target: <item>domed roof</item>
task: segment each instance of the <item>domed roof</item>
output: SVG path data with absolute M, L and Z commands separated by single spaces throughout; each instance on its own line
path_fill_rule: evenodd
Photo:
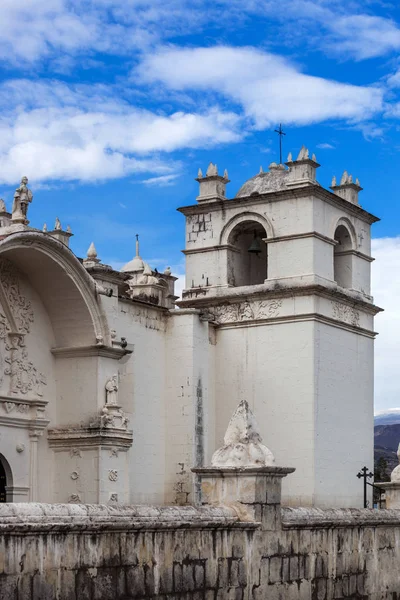
M 269 164 L 269 171 L 265 172 L 261 169 L 259 173 L 245 182 L 241 187 L 235 197 L 243 197 L 274 192 L 286 189 L 286 184 L 289 171 L 281 164 L 273 163 Z
M 135 256 L 135 257 L 121 268 L 121 272 L 132 272 L 143 271 L 145 266 L 144 262 L 140 256 Z

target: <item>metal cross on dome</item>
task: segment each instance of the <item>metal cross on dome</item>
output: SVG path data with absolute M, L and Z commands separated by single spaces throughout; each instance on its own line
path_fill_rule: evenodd
M 282 164 L 282 136 L 286 135 L 282 128 L 282 124 L 280 122 L 279 127 L 279 128 L 274 130 L 279 136 L 279 140 L 280 158 L 280 163 L 278 164 Z

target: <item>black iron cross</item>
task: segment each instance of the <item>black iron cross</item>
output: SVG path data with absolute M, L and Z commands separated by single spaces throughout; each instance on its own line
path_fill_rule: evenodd
M 286 135 L 287 134 L 283 131 L 281 123 L 280 122 L 279 129 L 273 130 L 279 135 L 279 139 L 280 157 L 280 164 L 282 164 L 282 136 Z
M 367 479 L 373 477 L 373 473 L 369 471 L 369 469 L 368 468 L 364 466 L 357 475 L 359 479 L 363 478 L 364 480 L 364 508 L 368 508 L 367 493 L 367 486 L 368 484 Z

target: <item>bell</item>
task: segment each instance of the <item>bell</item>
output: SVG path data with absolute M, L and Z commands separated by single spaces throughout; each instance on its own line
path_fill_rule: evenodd
M 261 253 L 261 241 L 259 237 L 258 238 L 256 234 L 254 234 L 254 238 L 248 250 L 249 253 L 253 253 L 257 255 Z

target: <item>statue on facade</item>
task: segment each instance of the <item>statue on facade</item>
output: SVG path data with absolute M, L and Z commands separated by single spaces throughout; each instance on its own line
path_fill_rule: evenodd
M 115 374 L 107 379 L 105 386 L 106 394 L 106 405 L 118 405 L 118 376 Z
M 17 220 L 26 222 L 27 218 L 28 205 L 32 202 L 33 196 L 32 192 L 27 188 L 28 179 L 26 176 L 22 177 L 20 186 L 16 190 L 14 194 L 14 198 L 12 210 L 12 220 Z

